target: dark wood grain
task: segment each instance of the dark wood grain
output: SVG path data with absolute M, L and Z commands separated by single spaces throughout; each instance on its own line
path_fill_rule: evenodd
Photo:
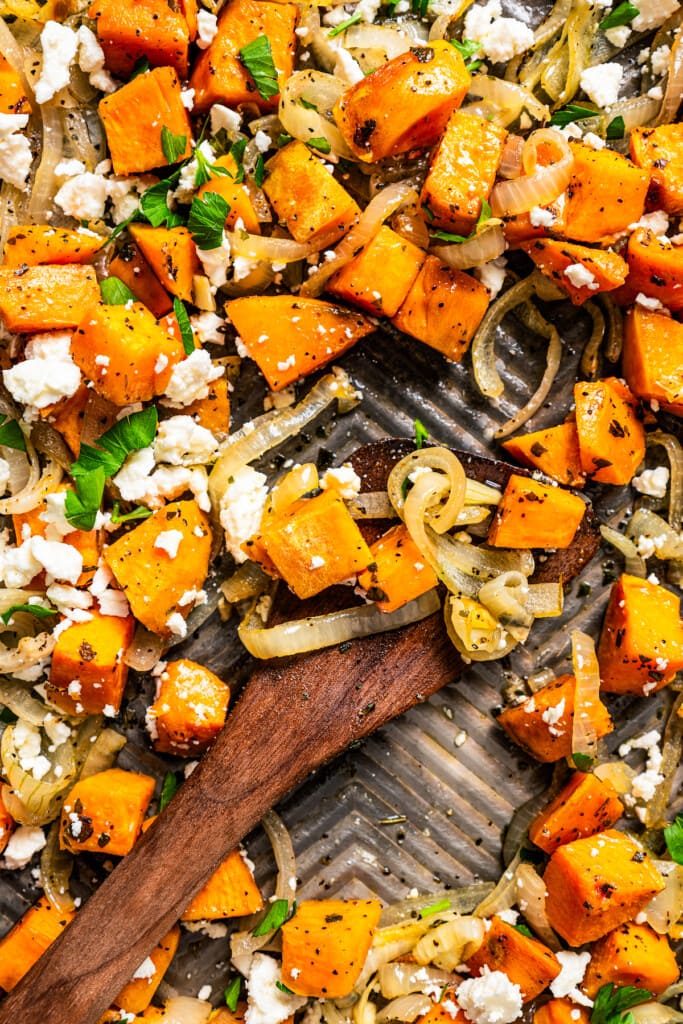
M 154 825 L 89 900 L 85 907 L 0 1007 L 0 1024 L 94 1024 L 162 935 L 169 929 L 227 854 L 258 822 L 263 814 L 309 774 L 360 739 L 459 676 L 464 665 L 446 637 L 440 613 L 401 630 L 352 642 L 344 651 L 337 648 L 257 666 L 218 740 Z M 391 465 L 411 448 L 410 442 L 384 441 L 365 446 L 353 458 L 367 491 L 382 488 Z M 572 578 L 594 552 L 599 541 L 588 511 L 575 547 L 543 562 L 537 579 Z M 463 455 L 468 474 L 503 486 L 512 469 L 501 463 Z

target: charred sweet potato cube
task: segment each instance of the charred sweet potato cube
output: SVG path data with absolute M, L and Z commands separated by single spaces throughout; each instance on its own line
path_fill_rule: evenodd
M 359 976 L 369 950 L 374 932 L 379 922 L 382 904 L 377 900 L 306 900 L 298 904 L 296 912 L 282 927 L 282 978 L 285 985 L 299 995 L 323 998 L 338 998 L 350 993 Z
M 480 974 L 485 967 L 492 971 L 500 971 L 507 975 L 511 982 L 519 986 L 524 1003 L 528 1002 L 541 993 L 560 972 L 560 964 L 551 950 L 537 939 L 526 936 L 497 916 L 490 919 L 483 943 L 467 961 L 467 966 L 474 975 Z
M 575 701 L 576 679 L 572 674 L 560 677 L 543 687 L 521 703 L 506 709 L 499 715 L 498 722 L 508 735 L 534 758 L 542 763 L 550 763 L 572 755 L 572 731 Z M 593 710 L 593 722 L 598 738 L 612 731 L 613 727 L 608 711 L 600 701 Z
M 254 104 L 265 113 L 277 109 L 279 95 L 266 100 L 261 96 L 252 77 L 240 59 L 240 51 L 259 37 L 267 36 L 280 87 L 293 72 L 296 46 L 295 30 L 297 15 L 296 5 L 289 3 L 275 3 L 264 0 L 230 0 L 219 17 L 217 34 L 209 47 L 201 52 L 193 68 L 189 86 L 195 90 L 195 113 L 206 113 L 213 103 L 221 103 L 233 108 L 246 103 Z
M 339 495 L 333 490 L 327 490 L 314 497 L 295 502 L 287 512 L 271 521 L 261 532 L 261 542 L 280 575 L 300 599 L 311 597 L 328 587 L 342 582 L 367 568 L 373 561 L 371 553 L 351 515 Z
M 163 636 L 184 635 L 184 620 L 190 612 L 207 576 L 212 538 L 208 518 L 194 500 L 171 502 L 107 547 L 104 552 L 105 560 L 128 599 L 134 616 L 148 629 Z M 156 543 L 161 535 L 173 531 L 180 534 L 174 557 Z
M 536 1009 L 533 1018 L 533 1024 L 589 1024 L 590 1019 L 588 1011 L 583 1007 L 579 1006 L 569 998 L 553 998 Z
M 163 317 L 171 311 L 173 307 L 171 299 L 149 264 L 144 258 L 139 248 L 132 242 L 127 242 L 121 249 L 109 265 L 110 274 L 117 277 L 132 291 L 136 298 L 148 308 L 156 319 Z
M 558 240 L 537 238 L 533 241 L 522 243 L 519 247 L 529 255 L 541 272 L 566 292 L 574 305 L 580 305 L 597 294 L 614 290 L 623 284 L 628 274 L 628 266 L 621 256 L 609 250 L 597 249 Z
M 376 234 L 357 254 L 352 260 L 333 275 L 327 285 L 327 290 L 338 298 L 358 306 L 370 314 L 392 317 L 396 314 L 406 298 L 425 260 L 425 253 L 417 246 L 403 238 L 384 224 Z
M 649 925 L 628 921 L 597 941 L 591 949 L 591 958 L 582 985 L 583 989 L 590 998 L 594 998 L 601 987 L 610 983 L 618 988 L 629 986 L 646 989 L 655 995 L 659 995 L 670 985 L 678 981 L 679 969 L 675 955 L 666 936 L 657 934 Z
M 637 915 L 654 896 L 664 888 L 664 881 L 643 849 L 625 834 L 610 830 L 558 847 L 552 855 L 543 875 L 547 892 L 546 908 L 550 925 L 571 946 L 579 946 L 598 939 Z
M 679 416 L 683 416 L 683 369 L 679 355 L 683 350 L 683 325 L 662 313 L 647 311 L 637 304 L 626 316 L 624 328 L 624 343 L 622 361 L 624 375 L 630 388 L 639 398 L 657 402 L 667 411 Z
M 228 303 L 227 312 L 250 357 L 256 362 L 272 390 L 277 391 L 325 365 L 345 352 L 363 337 L 375 330 L 374 325 L 361 314 L 322 300 L 281 294 L 272 296 L 245 296 Z
M 9 332 L 17 333 L 29 333 L 73 328 L 77 326 L 86 310 L 95 306 L 101 297 L 95 271 L 91 266 L 71 265 L 42 265 L 29 268 L 18 273 L 16 269 L 0 268 L 0 318 Z
M 613 584 L 598 647 L 598 659 L 600 666 L 601 688 L 607 692 L 623 693 L 641 696 L 653 693 L 670 683 L 683 667 L 683 625 L 680 618 L 680 602 L 678 597 L 666 588 L 628 574 L 624 574 Z
M 454 362 L 459 362 L 464 356 L 489 304 L 489 293 L 487 288 L 473 277 L 461 271 L 449 267 L 434 256 L 427 256 L 405 300 L 391 321 L 398 329 L 427 344 Z
M 128 673 L 128 667 L 124 661 L 123 656 L 132 639 L 134 628 L 133 616 L 106 616 L 91 608 L 92 619 L 71 625 L 59 634 L 53 654 L 49 677 L 48 692 L 51 700 L 67 714 L 102 714 L 106 708 L 111 715 L 119 711 Z
M 421 192 L 420 201 L 428 226 L 467 236 L 473 231 L 481 212 L 483 200 L 487 200 L 493 186 L 507 133 L 504 129 L 480 117 L 457 110 L 452 114 L 436 150 Z
M 529 827 L 529 838 L 546 853 L 551 854 L 557 847 L 569 842 L 592 835 L 611 827 L 623 813 L 623 806 L 610 782 L 600 779 L 592 773 L 576 772 L 555 798 L 537 816 Z
M 139 301 L 128 305 L 109 305 L 101 303 L 88 309 L 79 321 L 71 343 L 72 357 L 98 393 L 116 405 L 123 406 L 140 401 L 147 401 L 165 390 L 175 365 L 186 357 L 182 343 L 163 321 L 158 322 L 147 307 Z
M 268 162 L 266 177 L 263 188 L 279 220 L 297 241 L 307 243 L 323 239 L 328 247 L 345 234 L 361 214 L 357 203 L 325 167 L 324 162 L 303 143 L 296 140 L 281 148 Z
M 50 902 L 46 896 L 42 896 L 0 941 L 0 987 L 9 993 L 37 961 L 44 952 L 58 937 L 74 916 L 73 912 L 57 910 Z
M 176 952 L 180 939 L 181 931 L 179 925 L 175 925 L 161 940 L 148 956 L 154 969 L 152 975 L 144 971 L 145 976 L 131 979 L 113 1001 L 114 1005 L 129 1014 L 140 1014 L 147 1009 L 167 970 Z
M 155 789 L 155 778 L 144 774 L 112 768 L 79 780 L 69 792 L 62 809 L 60 821 L 60 848 L 76 853 L 86 851 L 124 857 L 132 849 L 140 834 L 142 823 Z
M 634 297 L 639 293 L 658 300 L 672 312 L 677 313 L 683 309 L 683 246 L 675 246 L 665 237 L 656 235 L 648 228 L 639 228 L 630 235 L 626 255 L 628 266 L 628 277 L 626 283 L 629 297 Z
M 180 10 L 163 0 L 94 0 L 88 11 L 89 17 L 95 19 L 98 38 L 104 52 L 107 68 L 119 78 L 128 79 L 137 61 L 145 57 L 151 67 L 172 66 L 181 78 L 187 77 L 190 34 L 186 19 Z
M 445 127 L 452 112 L 461 105 L 470 84 L 470 75 L 459 52 L 446 41 L 439 40 L 414 48 L 388 61 L 344 92 L 334 108 L 336 122 L 350 149 L 359 160 L 370 162 L 416 149 L 424 149 L 434 145 Z
M 197 894 L 181 917 L 183 921 L 213 920 L 226 918 L 239 917 L 257 912 L 263 905 L 263 899 L 249 866 L 239 850 L 233 850 L 221 864 L 206 884 Z
M 7 114 L 31 114 L 32 108 L 27 93 L 20 75 L 4 56 L 0 54 L 0 112 Z
M 243 229 L 252 234 L 261 234 L 261 225 L 253 205 L 250 192 L 246 184 L 239 180 L 239 168 L 233 156 L 228 153 L 215 159 L 215 166 L 229 172 L 213 174 L 197 191 L 197 196 L 202 199 L 209 193 L 216 193 L 226 200 L 230 208 L 225 223 L 227 228 L 235 228 L 239 220 Z M 292 188 L 296 183 L 292 182 Z
M 572 487 L 582 487 L 586 480 L 581 465 L 577 429 L 574 420 L 549 428 L 514 437 L 502 442 L 503 447 L 519 462 L 529 468 L 539 470 L 559 483 Z
M 102 246 L 104 238 L 86 229 L 73 230 L 53 227 L 49 225 L 14 225 L 9 231 L 3 255 L 3 266 L 13 268 L 51 264 L 55 265 L 88 263 L 92 259 Z
M 585 473 L 591 474 L 596 481 L 618 485 L 630 482 L 645 455 L 645 434 L 636 399 L 628 387 L 616 378 L 607 378 L 596 382 L 578 382 L 574 388 L 577 428 L 582 467 Z
M 103 98 L 99 105 L 99 111 L 105 130 L 110 154 L 115 172 L 122 175 L 140 173 L 164 166 L 168 163 L 162 147 L 162 128 L 166 127 L 171 133 L 186 138 L 186 147 L 177 159 L 183 159 L 191 155 L 192 129 L 187 110 L 182 101 L 180 80 L 172 67 L 158 67 L 136 77 L 114 93 Z
M 630 150 L 632 159 L 636 165 L 648 171 L 651 177 L 648 200 L 651 209 L 663 209 L 670 214 L 679 215 L 683 214 L 683 123 L 661 124 L 653 128 L 635 127 L 630 134 Z
M 192 237 L 187 228 L 181 226 L 168 228 L 132 223 L 128 230 L 163 287 L 173 295 L 185 302 L 193 302 L 193 277 L 200 272 L 200 264 Z
M 153 724 L 153 745 L 156 750 L 181 756 L 194 756 L 205 749 L 214 739 L 224 725 L 230 693 L 229 687 L 205 667 L 187 659 L 168 662 L 159 680 L 155 702 L 148 708 L 148 718 Z
M 438 580 L 432 568 L 425 563 L 421 554 L 403 523 L 393 527 L 370 546 L 372 562 L 370 567 L 359 575 L 358 584 L 365 589 L 368 597 L 376 602 L 379 608 L 386 612 L 391 612 L 437 586 Z
M 615 235 L 626 230 L 630 224 L 637 222 L 643 213 L 649 185 L 650 175 L 622 155 L 608 148 L 597 150 L 580 143 L 571 143 L 574 160 L 572 174 L 567 191 L 567 202 L 564 232 L 567 238 L 583 242 L 609 241 Z
M 489 530 L 488 542 L 491 546 L 518 549 L 538 548 L 561 549 L 569 547 L 584 516 L 586 507 L 581 498 L 557 486 L 541 483 L 532 478 L 511 474 Z

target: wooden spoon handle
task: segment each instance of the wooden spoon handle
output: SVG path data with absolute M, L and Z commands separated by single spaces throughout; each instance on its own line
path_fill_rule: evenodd
M 91 898 L 68 927 L 0 1006 L 0 1024 L 95 1024 L 161 937 L 166 933 L 227 854 L 254 828 L 264 813 L 311 772 L 358 740 L 458 676 L 463 666 L 445 634 L 439 613 L 424 621 L 390 634 L 375 636 L 299 658 L 258 666 L 216 743 L 155 823 Z

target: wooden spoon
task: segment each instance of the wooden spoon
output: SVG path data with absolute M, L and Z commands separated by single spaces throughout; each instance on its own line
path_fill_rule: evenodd
M 465 666 L 447 638 L 440 613 L 397 631 L 306 655 L 258 664 L 217 741 L 159 818 L 88 901 L 74 920 L 0 1006 L 0 1024 L 94 1024 L 159 940 L 166 933 L 228 853 L 256 826 L 264 813 L 311 773 L 355 742 L 460 676 Z M 588 508 L 572 546 L 540 562 L 534 581 L 571 580 L 592 557 L 600 543 L 595 514 Z M 383 489 L 392 465 L 415 447 L 412 442 L 384 440 L 361 447 L 351 460 L 368 492 Z M 514 469 L 502 463 L 458 452 L 468 476 L 503 487 Z

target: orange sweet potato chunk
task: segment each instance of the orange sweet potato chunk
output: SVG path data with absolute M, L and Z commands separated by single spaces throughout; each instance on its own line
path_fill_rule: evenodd
M 679 416 L 683 415 L 683 368 L 679 354 L 683 351 L 683 325 L 664 314 L 646 310 L 637 304 L 627 315 L 624 326 L 624 344 L 622 358 L 623 372 L 629 387 L 639 398 L 658 402 L 667 411 Z
M 118 714 L 128 674 L 128 667 L 123 660 L 123 656 L 132 639 L 134 628 L 133 616 L 106 616 L 91 608 L 92 619 L 71 625 L 59 634 L 52 658 L 48 688 L 50 699 L 67 714 L 102 714 L 106 707 L 109 714 Z
M 213 741 L 224 725 L 230 693 L 228 685 L 203 666 L 187 659 L 168 662 L 159 680 L 156 698 L 148 710 L 148 719 L 154 723 L 153 736 L 153 745 L 156 750 L 181 756 L 194 756 L 204 750 Z
M 413 47 L 406 53 L 389 60 L 346 91 L 335 105 L 334 116 L 347 144 L 358 159 L 370 162 L 415 149 L 424 149 L 434 144 L 445 127 L 452 112 L 460 106 L 470 85 L 470 75 L 459 52 L 447 42 L 439 40 L 425 45 Z
M 82 318 L 84 310 L 91 308 L 101 299 L 95 271 L 92 267 L 76 265 L 43 265 L 29 268 L 20 273 L 8 268 L 0 268 L 0 318 L 9 332 L 28 333 L 75 328 Z
M 327 246 L 334 244 L 358 219 L 360 210 L 356 202 L 327 169 L 322 159 L 302 142 L 295 140 L 278 151 L 268 162 L 264 190 L 279 220 L 296 240 L 303 243 L 324 239 Z
M 590 1017 L 588 1011 L 583 1007 L 579 1006 L 569 998 L 554 998 L 543 1004 L 534 1011 L 533 1024 L 589 1024 Z
M 574 675 L 565 675 L 551 682 L 521 703 L 506 709 L 499 715 L 498 722 L 510 737 L 538 761 L 549 763 L 571 755 L 572 736 L 576 683 Z M 594 725 L 599 738 L 613 730 L 609 713 L 601 701 L 594 709 Z
M 49 410 L 48 418 L 53 427 L 60 433 L 77 459 L 82 439 L 89 444 L 113 425 L 119 411 L 118 407 L 97 395 L 94 389 L 83 383 L 73 396 L 60 402 Z M 85 424 L 87 424 L 87 436 L 83 437 Z
M 366 592 L 368 597 L 376 602 L 383 611 L 391 612 L 437 586 L 438 580 L 432 568 L 425 563 L 421 554 L 403 523 L 393 527 L 370 546 L 373 561 L 370 568 L 360 574 L 358 580 L 359 584 Z
M 628 986 L 646 989 L 657 996 L 679 979 L 679 969 L 675 955 L 665 935 L 659 935 L 648 925 L 628 921 L 596 942 L 591 949 L 591 959 L 581 987 L 590 998 L 594 998 L 601 987 L 610 983 L 618 988 Z
M 219 157 L 215 161 L 215 165 L 226 170 L 227 174 L 215 174 L 197 190 L 197 196 L 202 199 L 208 193 L 216 193 L 226 200 L 230 208 L 225 224 L 227 228 L 235 228 L 238 221 L 242 221 L 240 227 L 252 234 L 261 234 L 261 225 L 253 205 L 250 192 L 246 184 L 238 180 L 238 166 L 234 158 L 229 153 Z M 295 183 L 291 182 L 291 187 L 295 187 Z
M 598 293 L 611 291 L 623 285 L 628 273 L 628 267 L 624 259 L 615 252 L 593 248 L 553 239 L 537 239 L 519 245 L 528 254 L 543 274 L 568 293 L 573 304 L 580 305 Z
M 143 257 L 138 247 L 132 242 L 127 242 L 108 266 L 110 275 L 118 277 L 133 293 L 138 300 L 146 305 L 156 319 L 163 317 L 171 311 L 173 307 L 171 299 L 147 261 Z
M 601 780 L 591 773 L 576 772 L 551 803 L 540 812 L 529 827 L 529 838 L 546 853 L 551 854 L 557 847 L 580 838 L 590 836 L 612 826 L 623 813 L 623 806 L 610 782 Z
M 651 178 L 648 199 L 650 209 L 663 209 L 673 215 L 683 215 L 683 123 L 660 125 L 654 128 L 635 127 L 630 134 L 630 150 L 633 161 L 640 167 L 650 171 Z
M 427 344 L 454 362 L 459 362 L 464 356 L 489 304 L 489 293 L 487 288 L 473 277 L 457 269 L 452 269 L 433 256 L 427 256 L 405 300 L 391 321 L 398 329 Z
M 644 457 L 646 448 L 643 424 L 639 417 L 637 400 L 628 387 L 616 378 L 607 378 L 596 382 L 578 382 L 574 388 L 577 428 L 582 467 L 585 473 L 591 474 L 596 481 L 618 485 L 630 482 Z
M 263 905 L 263 899 L 249 866 L 239 850 L 233 850 L 221 864 L 206 884 L 197 894 L 180 919 L 184 921 L 213 920 L 243 916 L 257 912 Z
M 515 549 L 539 548 L 560 549 L 569 547 L 584 516 L 586 507 L 581 498 L 559 487 L 539 482 L 531 478 L 511 474 L 490 528 L 488 542 L 491 546 Z
M 675 314 L 683 309 L 683 246 L 675 246 L 664 237 L 655 235 L 650 229 L 638 228 L 629 238 L 626 256 L 629 272 L 626 284 L 630 295 L 635 297 L 639 292 L 658 300 Z
M 639 220 L 644 211 L 650 177 L 649 172 L 638 167 L 623 155 L 607 148 L 596 150 L 580 143 L 571 143 L 574 165 L 568 189 L 564 232 L 569 239 L 585 242 L 608 240 Z
M 201 52 L 193 68 L 189 86 L 195 90 L 195 113 L 205 113 L 214 102 L 233 107 L 246 103 L 254 104 L 264 112 L 277 110 L 279 95 L 266 100 L 258 92 L 254 80 L 240 60 L 240 50 L 261 36 L 268 37 L 280 87 L 293 72 L 296 46 L 295 28 L 297 16 L 297 7 L 290 3 L 274 3 L 263 0 L 231 0 L 222 11 L 218 23 L 218 32 L 210 46 Z
M 325 365 L 342 354 L 375 329 L 373 324 L 362 315 L 335 304 L 317 299 L 283 295 L 270 296 L 249 296 L 236 299 L 229 303 L 227 312 L 250 357 L 257 363 L 272 390 L 277 391 Z
M 622 693 L 640 696 L 648 695 L 667 685 L 683 667 L 683 625 L 680 618 L 680 602 L 678 597 L 666 588 L 628 574 L 624 574 L 613 584 L 598 647 L 598 659 L 600 666 L 601 688 L 607 692 Z
M 25 266 L 72 264 L 88 263 L 102 247 L 104 239 L 93 232 L 84 229 L 74 230 L 53 227 L 49 225 L 14 225 L 9 231 L 3 255 L 3 266 L 15 268 Z
M 439 1000 L 432 1005 L 428 1011 L 417 1018 L 415 1024 L 452 1024 L 457 1021 L 463 1024 L 467 1019 L 455 1002 L 455 990 L 456 986 L 450 985 L 445 990 Z
M 519 248 L 521 244 L 531 239 L 551 235 L 557 235 L 561 236 L 565 234 L 566 219 L 565 215 L 566 207 L 566 193 L 562 193 L 554 202 L 542 205 L 541 209 L 547 212 L 550 216 L 550 224 L 543 224 L 535 216 L 533 224 L 530 212 L 523 213 L 506 218 L 504 224 L 504 231 L 506 240 L 510 249 Z
M 175 954 L 180 940 L 181 930 L 178 925 L 174 925 L 172 929 L 161 939 L 159 943 L 149 954 L 149 958 L 154 966 L 154 973 L 149 976 L 131 979 L 113 1001 L 114 1005 L 129 1014 L 140 1014 L 147 1009 L 167 970 Z
M 552 855 L 543 875 L 547 892 L 546 908 L 550 925 L 571 946 L 579 946 L 600 938 L 637 915 L 654 896 L 664 888 L 664 881 L 644 851 L 629 837 L 612 829 L 591 837 L 583 838 L 559 847 Z
M 46 896 L 42 896 L 0 941 L 0 987 L 9 993 L 37 961 L 44 952 L 58 937 L 75 915 L 71 912 L 57 910 L 49 901 Z
M 188 64 L 189 28 L 186 20 L 181 11 L 162 0 L 95 0 L 88 11 L 89 17 L 95 19 L 98 38 L 104 51 L 107 68 L 119 78 L 128 79 L 138 59 L 146 58 L 151 67 L 171 66 L 183 78 L 187 76 Z
M 218 435 L 227 434 L 229 430 L 230 418 L 230 402 L 228 382 L 225 378 L 219 378 L 209 384 L 209 392 L 206 398 L 198 399 L 183 408 L 184 414 L 192 417 L 202 426 Z
M 455 111 L 451 116 L 433 157 L 420 197 L 420 203 L 429 227 L 440 228 L 466 236 L 474 229 L 482 209 L 482 200 L 487 200 L 494 183 L 507 132 L 502 128 L 473 114 Z
M 507 975 L 511 982 L 519 986 L 525 1004 L 539 995 L 560 972 L 560 964 L 551 950 L 538 940 L 524 935 L 496 915 L 490 921 L 482 944 L 468 960 L 467 965 L 472 974 L 479 975 L 485 967 L 492 971 L 500 971 Z
M 150 776 L 117 768 L 111 768 L 79 780 L 69 792 L 62 809 L 60 821 L 60 848 L 76 853 L 86 851 L 124 857 L 132 849 L 140 834 L 142 823 L 155 789 L 155 779 Z
M 33 111 L 20 75 L 3 55 L 0 55 L 0 112 L 8 114 L 29 114 Z
M 377 900 L 306 900 L 298 904 L 295 915 L 282 926 L 282 981 L 296 994 L 322 998 L 338 998 L 350 994 L 360 974 L 381 914 L 381 903 Z
M 192 237 L 187 228 L 181 226 L 169 228 L 134 223 L 129 226 L 129 232 L 164 288 L 173 295 L 185 302 L 193 302 L 193 277 L 200 273 L 200 263 Z
M 506 451 L 526 467 L 539 470 L 561 484 L 572 487 L 582 487 L 586 480 L 581 465 L 577 431 L 575 422 L 570 421 L 550 428 L 514 437 L 502 442 Z
M 180 80 L 172 67 L 159 67 L 137 76 L 114 93 L 100 100 L 99 108 L 114 169 L 117 174 L 126 175 L 148 171 L 167 164 L 161 142 L 162 128 L 166 128 L 175 135 L 184 136 L 186 140 L 185 151 L 179 154 L 179 160 L 191 155 L 192 129 L 187 110 L 182 102 Z
M 425 260 L 425 253 L 417 246 L 403 238 L 387 226 L 383 224 L 377 233 L 357 254 L 352 260 L 333 275 L 327 285 L 327 290 L 338 298 L 353 304 L 371 314 L 391 317 L 395 315 L 405 300 Z

